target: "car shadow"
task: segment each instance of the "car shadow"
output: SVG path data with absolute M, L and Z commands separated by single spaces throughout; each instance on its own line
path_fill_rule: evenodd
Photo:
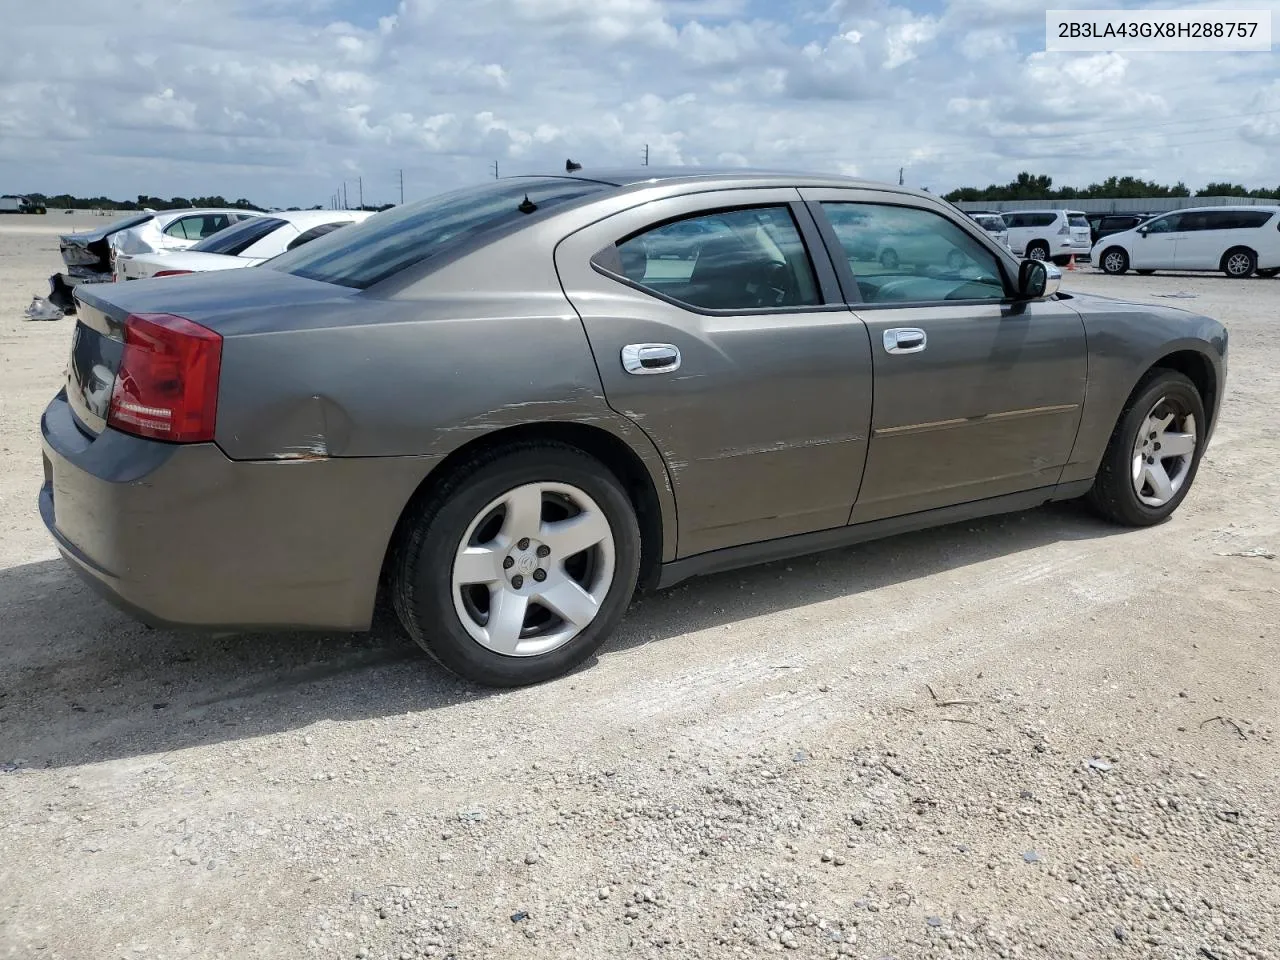
M 383 612 L 369 633 L 215 634 L 148 629 L 108 606 L 57 559 L 0 570 L 0 770 L 62 767 L 144 755 L 304 728 L 318 721 L 348 721 L 434 710 L 503 693 L 456 680 L 422 653 Z M 1072 504 L 1053 504 L 1041 509 L 955 525 L 712 576 L 639 597 L 602 656 L 732 622 L 859 593 L 1063 541 L 1096 539 L 1120 532 Z

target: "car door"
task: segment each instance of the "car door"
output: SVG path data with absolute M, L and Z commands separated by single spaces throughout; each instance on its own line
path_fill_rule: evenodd
M 795 189 L 718 190 L 656 201 L 617 214 L 568 236 L 556 249 L 556 265 L 566 294 L 582 318 L 609 406 L 648 435 L 665 460 L 678 508 L 678 556 L 843 526 L 848 520 L 864 466 L 872 398 L 872 366 L 866 328 L 844 305 L 825 249 Z M 670 258 L 667 243 L 649 243 L 654 232 L 687 220 L 698 238 L 696 256 Z
M 1149 221 L 1132 234 L 1132 240 L 1129 244 L 1130 266 L 1136 269 L 1173 269 L 1177 266 L 1176 249 L 1178 242 L 1185 237 L 1180 226 L 1184 214 L 1175 213 L 1162 216 Z
M 871 190 L 807 189 L 802 191 L 837 261 L 836 268 L 854 313 L 864 321 L 871 337 L 875 384 L 871 436 L 865 472 L 851 521 L 864 522 L 1055 485 L 1069 457 L 1080 419 L 1088 372 L 1084 323 L 1067 301 L 1017 302 L 1012 298 L 1012 266 L 981 233 L 940 207 L 929 207 L 903 195 Z M 929 231 L 938 238 L 939 254 L 933 262 L 890 270 L 839 257 L 838 233 L 831 225 L 853 218 L 861 219 L 867 232 Z

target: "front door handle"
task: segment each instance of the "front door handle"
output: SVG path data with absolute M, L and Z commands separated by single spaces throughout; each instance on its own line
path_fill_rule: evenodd
M 630 374 L 641 375 L 672 373 L 679 369 L 681 364 L 681 355 L 679 349 L 672 344 L 650 343 L 625 345 L 622 349 L 621 358 L 624 369 Z
M 905 354 L 923 352 L 927 344 L 927 336 L 924 330 L 917 328 L 892 328 L 884 331 L 883 338 L 883 344 L 886 351 L 892 354 Z

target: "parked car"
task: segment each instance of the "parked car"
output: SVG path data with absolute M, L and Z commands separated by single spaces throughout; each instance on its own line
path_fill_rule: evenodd
M 1086 216 L 1090 226 L 1090 232 L 1092 243 L 1096 244 L 1101 237 L 1128 230 L 1135 227 L 1157 215 L 1153 213 L 1091 213 Z
M 1280 206 L 1257 205 L 1189 208 L 1154 218 L 1133 229 L 1105 237 L 1095 246 L 1100 266 L 1107 274 L 1120 275 L 1132 268 L 1143 275 L 1157 270 L 1220 271 L 1230 278 L 1245 279 L 1256 273 L 1267 278 L 1280 274 Z
M 1213 319 L 1169 307 L 1057 292 L 1062 273 L 1050 263 L 1017 260 L 970 219 L 931 194 L 842 177 L 642 167 L 639 171 L 506 178 L 396 208 L 308 243 L 251 270 L 83 287 L 65 384 L 42 415 L 44 478 L 39 511 L 67 562 L 116 603 L 151 623 L 203 627 L 367 629 L 383 589 L 411 636 L 450 670 L 478 682 L 507 687 L 555 678 L 591 657 L 619 624 L 637 587 L 664 587 L 693 576 L 1084 495 L 1111 522 L 1141 527 L 1165 520 L 1186 496 L 1217 421 L 1226 373 L 1227 331 Z M 861 235 L 933 232 L 940 260 L 893 271 L 852 258 L 833 222 L 858 222 Z M 694 261 L 652 260 L 645 238 L 675 221 L 698 221 L 706 237 Z M 951 272 L 949 252 L 960 251 L 969 265 Z
M 339 211 L 326 210 L 286 212 L 251 218 L 213 234 L 185 250 L 138 254 L 117 253 L 114 259 L 115 278 L 120 281 L 238 268 L 256 265 L 345 225 L 365 220 L 372 214 L 362 211 Z
M 111 282 L 115 279 L 112 259 L 118 250 L 132 255 L 164 250 L 186 249 L 202 239 L 243 220 L 260 216 L 257 212 L 237 209 L 180 209 L 158 212 L 150 210 L 113 221 L 98 229 L 63 235 L 59 237 L 60 251 L 66 270 L 49 278 L 51 290 L 48 299 L 67 313 L 76 312 L 73 290 L 78 284 Z
M 1 195 L 0 200 L 0 213 L 9 213 L 41 215 L 46 213 L 46 208 L 42 205 L 29 199 L 28 197 L 16 195 Z
M 1002 246 L 1009 250 L 1009 234 L 1007 225 L 1001 215 L 992 213 L 973 213 L 969 214 L 975 222 L 990 234 Z
M 1002 215 L 1008 228 L 1010 248 L 1015 255 L 1037 260 L 1051 259 L 1055 263 L 1064 264 L 1074 255 L 1078 261 L 1089 261 L 1091 246 L 1089 222 L 1083 212 L 1070 210 L 1045 210 L 1041 211 L 1018 211 Z

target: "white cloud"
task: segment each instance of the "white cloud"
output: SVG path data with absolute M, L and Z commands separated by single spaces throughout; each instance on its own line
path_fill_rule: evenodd
M 396 200 L 399 167 L 410 198 L 483 178 L 495 159 L 504 171 L 560 168 L 566 156 L 589 165 L 635 164 L 648 143 L 651 162 L 804 168 L 896 180 L 900 165 L 909 181 L 935 190 L 1008 179 L 1024 168 L 1069 184 L 1128 174 L 1195 185 L 1228 176 L 1255 186 L 1279 180 L 1272 159 L 1280 142 L 1280 85 L 1267 54 L 1046 54 L 1043 9 L 1078 4 L 1069 0 L 771 0 L 226 0 L 218 4 L 133 0 L 127 18 L 93 0 L 32 4 L 6 23 L 6 57 L 0 61 L 0 187 L 5 191 L 246 196 L 277 205 L 322 202 L 345 178 L 364 177 L 366 199 Z M 58 57 L 50 61 L 49 36 L 58 36 Z

